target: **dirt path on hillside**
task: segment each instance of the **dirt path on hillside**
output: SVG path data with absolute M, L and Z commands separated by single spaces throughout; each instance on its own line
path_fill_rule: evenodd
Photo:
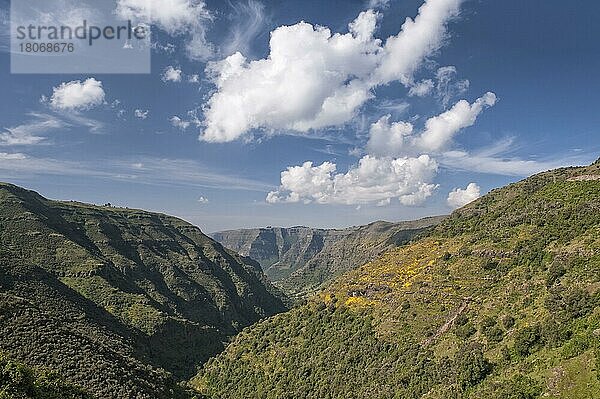
M 461 306 L 457 310 L 437 331 L 434 335 L 428 338 L 421 342 L 421 346 L 429 346 L 441 336 L 447 332 L 452 326 L 457 318 L 466 311 L 468 305 L 472 298 L 468 297 L 469 298 L 464 298 Z

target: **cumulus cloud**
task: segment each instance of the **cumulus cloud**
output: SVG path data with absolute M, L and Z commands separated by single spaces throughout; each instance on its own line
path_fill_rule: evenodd
M 419 138 L 418 145 L 422 148 L 431 151 L 438 151 L 446 147 L 451 140 L 460 130 L 473 125 L 479 115 L 484 109 L 495 105 L 497 99 L 495 93 L 489 92 L 471 104 L 465 100 L 459 101 L 449 110 L 437 116 L 427 120 L 424 131 Z
M 214 54 L 213 46 L 206 40 L 206 30 L 213 17 L 203 0 L 117 0 L 117 15 L 123 18 L 139 22 L 157 25 L 161 29 L 172 35 L 187 35 L 186 49 L 189 57 L 196 60 L 205 61 Z
M 386 115 L 375 123 L 371 125 L 369 140 L 367 144 L 367 151 L 372 154 L 379 156 L 396 156 L 407 151 L 407 146 L 406 142 L 413 139 L 412 135 L 414 128 L 412 124 L 408 122 L 394 122 L 390 123 L 391 115 Z
M 146 119 L 147 119 L 149 112 L 150 111 L 146 110 L 136 109 L 134 112 L 135 117 L 143 120 Z
M 426 58 L 440 49 L 447 34 L 446 26 L 449 20 L 458 16 L 462 0 L 426 0 L 420 8 L 416 19 L 406 18 L 399 34 L 388 38 L 383 48 L 383 54 L 381 62 L 374 73 L 373 79 L 376 84 L 384 84 L 394 81 L 399 81 L 407 85 L 412 83 L 414 73 Z
M 267 197 L 267 203 L 293 203 L 297 202 L 325 204 L 338 204 L 353 205 L 375 203 L 390 203 L 392 199 L 398 199 L 403 205 L 416 205 L 420 204 L 433 193 L 437 185 L 430 183 L 437 171 L 437 163 L 427 155 L 414 158 L 378 158 L 367 155 L 359 161 L 358 166 L 352 168 L 346 173 L 336 173 L 336 164 L 327 162 L 315 167 L 312 162 L 307 162 L 300 166 L 290 167 L 281 173 L 281 185 L 278 190 L 270 192 Z
M 83 110 L 92 108 L 103 103 L 105 98 L 105 92 L 103 88 L 102 83 L 94 78 L 89 78 L 82 82 L 78 80 L 62 83 L 53 89 L 53 94 L 50 99 L 50 105 L 54 108 L 60 110 Z
M 356 205 L 373 203 L 383 207 L 396 198 L 404 205 L 411 206 L 420 205 L 433 194 L 437 186 L 433 182 L 438 170 L 438 164 L 432 157 L 438 155 L 451 144 L 453 138 L 461 129 L 473 125 L 484 108 L 495 104 L 496 96 L 489 92 L 471 104 L 465 100 L 458 101 L 450 110 L 426 120 L 423 130 L 416 132 L 411 122 L 390 122 L 391 115 L 385 116 L 371 126 L 369 140 L 366 147 L 367 155 L 361 158 L 357 166 L 353 167 L 346 173 L 338 173 L 335 163 L 326 162 L 316 167 L 312 162 L 307 162 L 300 166 L 289 167 L 281 173 L 281 185 L 279 189 L 268 194 L 267 201 L 271 203 L 286 202 L 294 202 Z
M 165 82 L 181 82 L 182 78 L 182 69 L 171 66 L 168 66 L 164 71 L 161 77 L 164 83 Z
M 413 123 L 405 122 L 390 122 L 390 115 L 385 116 L 371 126 L 369 140 L 367 144 L 367 151 L 371 154 L 378 156 L 398 156 L 402 154 L 429 153 L 437 153 L 447 148 L 454 138 L 462 129 L 472 126 L 485 108 L 493 106 L 496 102 L 496 97 L 494 93 L 488 92 L 471 104 L 465 100 L 459 101 L 450 109 L 441 114 L 428 119 L 423 130 L 415 135 Z
M 373 97 L 372 88 L 398 80 L 408 86 L 413 86 L 413 74 L 425 59 L 440 48 L 446 36 L 446 23 L 458 13 L 462 0 L 427 0 L 419 10 L 419 14 L 415 19 L 407 18 L 398 35 L 388 38 L 385 43 L 374 37 L 379 14 L 372 10 L 362 12 L 348 27 L 349 32 L 345 34 L 333 33 L 327 28 L 303 22 L 289 26 L 281 26 L 271 33 L 269 57 L 251 62 L 238 52 L 221 61 L 210 63 L 206 71 L 216 86 L 216 90 L 205 106 L 205 128 L 200 139 L 211 142 L 227 142 L 242 138 L 252 129 L 264 129 L 268 132 L 292 130 L 301 132 L 344 124 L 353 118 L 364 103 Z
M 475 183 L 470 183 L 465 189 L 457 188 L 450 192 L 448 196 L 447 201 L 448 205 L 454 209 L 462 207 L 472 202 L 477 199 L 481 196 L 481 190 L 479 186 Z

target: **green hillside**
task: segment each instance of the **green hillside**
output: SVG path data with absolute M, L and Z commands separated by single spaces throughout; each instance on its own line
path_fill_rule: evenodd
M 417 236 L 424 233 L 433 226 L 439 224 L 445 216 L 425 218 L 413 221 L 406 221 L 393 223 L 382 221 L 375 222 L 365 226 L 353 228 L 351 233 L 344 236 L 340 239 L 330 242 L 318 253 L 286 278 L 275 283 L 288 295 L 301 298 L 314 293 L 331 283 L 335 278 L 363 264 L 376 258 L 390 249 L 406 244 Z
M 21 363 L 14 361 L 0 354 L 0 399 L 19 399 L 24 398 L 39 399 L 85 399 L 92 398 L 86 392 L 75 386 L 65 383 L 60 375 L 48 370 L 43 370 L 33 369 Z
M 410 245 L 392 250 L 376 260 L 346 274 L 305 305 L 268 319 L 244 330 L 223 353 L 208 362 L 193 381 L 194 386 L 210 398 L 356 398 L 407 398 L 447 399 L 451 398 L 522 399 L 542 398 L 560 399 L 594 399 L 600 397 L 600 161 L 588 167 L 562 169 L 540 174 L 498 190 L 453 213 L 426 237 Z
M 172 217 L 135 210 L 93 206 L 79 203 L 50 201 L 33 192 L 8 184 L 0 184 L 0 351 L 32 366 L 44 366 L 56 370 L 69 381 L 85 388 L 93 395 L 103 398 L 165 398 L 186 396 L 176 383 L 194 375 L 198 366 L 223 349 L 223 344 L 240 330 L 262 318 L 286 310 L 281 295 L 266 281 L 258 264 L 225 249 L 192 225 Z

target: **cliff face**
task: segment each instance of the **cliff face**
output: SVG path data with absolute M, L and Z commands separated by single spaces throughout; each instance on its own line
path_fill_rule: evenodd
M 266 280 L 258 264 L 225 248 L 205 235 L 197 228 L 177 218 L 142 211 L 47 200 L 36 193 L 8 184 L 0 184 L 0 283 L 1 305 L 0 352 L 5 351 L 34 366 L 49 366 L 101 397 L 122 397 L 138 394 L 142 397 L 165 397 L 170 373 L 177 379 L 186 379 L 208 358 L 221 350 L 225 341 L 243 328 L 263 318 L 285 310 L 281 295 Z M 115 379 L 102 380 L 101 372 L 106 372 Z M 112 385 L 122 385 L 124 390 L 112 392 Z M 129 366 L 133 374 L 120 371 Z
M 277 283 L 288 294 L 297 297 L 306 296 L 323 288 L 337 277 L 372 260 L 388 250 L 405 244 L 432 227 L 438 224 L 443 220 L 444 216 L 420 219 L 415 221 L 393 223 L 380 221 L 356 228 L 349 233 L 329 242 L 316 254 L 284 280 Z
M 333 230 L 316 229 L 305 227 L 281 228 L 277 227 L 266 227 L 268 228 L 233 230 L 225 231 L 212 234 L 213 238 L 224 246 L 243 255 L 251 258 L 259 262 L 268 277 L 273 281 L 281 281 L 303 266 L 327 246 L 351 233 L 355 229 Z
M 380 221 L 364 226 L 335 230 L 316 229 L 305 227 L 280 228 L 272 227 L 257 229 L 233 230 L 215 233 L 211 236 L 227 247 L 259 262 L 270 279 L 288 294 L 299 298 L 320 289 L 334 278 L 353 268 L 358 267 L 389 249 L 406 243 L 426 229 L 439 223 L 444 217 L 432 217 L 416 221 L 392 223 Z

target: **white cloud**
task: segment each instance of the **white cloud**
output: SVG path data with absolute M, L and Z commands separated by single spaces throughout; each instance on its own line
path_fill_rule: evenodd
M 83 110 L 95 107 L 103 103 L 105 98 L 105 92 L 102 86 L 102 82 L 93 78 L 89 78 L 82 82 L 78 80 L 62 83 L 53 89 L 53 94 L 50 100 L 50 105 L 54 108 L 60 110 Z
M 21 153 L 12 153 L 0 152 L 0 162 L 5 161 L 18 160 L 22 160 L 26 159 L 26 155 Z
M 220 62 L 211 63 L 207 71 L 217 86 L 218 91 L 209 99 L 205 112 L 206 127 L 201 139 L 213 142 L 225 142 L 239 139 L 251 128 L 287 129 L 305 132 L 311 129 L 344 123 L 354 115 L 356 109 L 371 96 L 369 88 L 357 78 L 346 84 L 345 82 L 355 76 L 366 78 L 376 65 L 378 42 L 368 38 L 375 28 L 377 18 L 375 12 L 364 12 L 353 25 L 352 33 L 332 35 L 328 28 L 312 26 L 304 21 L 295 25 L 279 27 L 271 35 L 271 53 L 267 59 L 250 62 L 238 52 Z
M 189 57 L 196 60 L 206 60 L 212 56 L 214 52 L 213 46 L 206 39 L 206 27 L 214 19 L 203 0 L 117 0 L 117 14 L 125 19 L 132 19 L 133 21 L 154 24 L 171 35 L 187 35 L 189 38 L 186 44 L 186 49 Z
M 221 54 L 227 56 L 239 52 L 247 55 L 251 54 L 251 50 L 252 44 L 258 35 L 264 31 L 267 27 L 268 19 L 265 13 L 265 6 L 260 1 L 252 0 L 248 0 L 245 2 L 241 1 L 229 3 L 233 10 L 231 28 L 228 36 L 221 48 Z
M 437 116 L 432 117 L 426 121 L 424 129 L 418 134 L 414 134 L 414 126 L 408 122 L 390 122 L 390 115 L 385 116 L 371 126 L 369 140 L 367 144 L 367 151 L 371 154 L 378 156 L 396 156 L 420 153 L 436 153 L 447 148 L 456 134 L 465 128 L 473 125 L 478 117 L 485 108 L 493 106 L 497 100 L 495 94 L 489 92 L 470 105 L 465 99 L 457 102 L 452 108 Z
M 182 71 L 180 68 L 176 68 L 172 66 L 168 66 L 164 71 L 161 78 L 164 82 L 181 82 L 182 78 Z
M 279 189 L 268 194 L 267 203 L 289 202 L 354 205 L 359 204 L 376 204 L 381 207 L 389 204 L 393 198 L 398 198 L 401 204 L 408 206 L 420 205 L 433 194 L 437 186 L 433 183 L 438 167 L 437 162 L 431 157 L 449 146 L 453 138 L 461 129 L 473 125 L 478 115 L 483 111 L 484 107 L 491 106 L 496 102 L 496 96 L 492 93 L 487 93 L 472 104 L 464 100 L 459 101 L 449 110 L 426 121 L 424 129 L 416 135 L 413 124 L 408 122 L 390 122 L 391 115 L 385 116 L 371 126 L 369 140 L 366 147 L 367 154 L 361 158 L 357 166 L 353 167 L 345 174 L 336 172 L 336 164 L 327 162 L 315 167 L 312 162 L 306 162 L 301 166 L 289 167 L 281 173 L 281 185 Z
M 197 200 L 199 202 L 197 203 L 204 204 L 208 204 L 209 202 L 209 201 L 206 197 L 202 196 Z
M 413 125 L 408 122 L 396 122 L 390 123 L 391 116 L 389 115 L 383 117 L 371 126 L 369 140 L 367 144 L 367 151 L 371 154 L 378 156 L 397 156 L 403 152 L 407 151 L 407 146 L 406 141 L 412 139 Z
M 399 34 L 388 38 L 383 49 L 383 57 L 380 64 L 374 74 L 374 82 L 378 84 L 384 84 L 394 81 L 399 81 L 409 86 L 412 82 L 414 73 L 425 59 L 440 49 L 447 34 L 446 27 L 449 20 L 459 15 L 461 0 L 426 0 L 420 8 L 417 16 L 414 20 L 410 18 L 406 19 Z
M 437 81 L 436 90 L 436 95 L 444 107 L 447 107 L 451 100 L 456 97 L 461 95 L 467 91 L 470 85 L 470 80 L 459 80 L 456 78 L 457 74 L 457 69 L 453 66 L 446 66 L 438 69 L 436 76 Z
M 205 107 L 205 128 L 200 139 L 211 142 L 226 142 L 240 139 L 253 129 L 264 129 L 268 132 L 292 130 L 302 132 L 346 123 L 354 117 L 361 106 L 373 97 L 372 88 L 398 80 L 408 86 L 413 86 L 412 75 L 425 59 L 440 48 L 446 35 L 446 22 L 457 14 L 462 0 L 427 0 L 420 9 L 416 20 L 407 19 L 398 35 L 390 37 L 383 46 L 381 40 L 374 38 L 379 14 L 371 9 L 362 13 L 349 25 L 347 34 L 333 33 L 327 28 L 301 22 L 291 26 L 281 26 L 271 33 L 269 57 L 250 62 L 240 53 L 236 53 L 219 62 L 209 63 L 207 70 L 217 88 Z
M 414 96 L 418 97 L 422 97 L 426 96 L 431 93 L 434 87 L 434 83 L 432 79 L 427 79 L 416 83 L 410 87 L 408 95 L 412 97 Z
M 196 84 L 196 83 L 200 83 L 200 76 L 198 74 L 194 74 L 188 77 L 188 82 Z
M 457 188 L 450 192 L 447 199 L 447 203 L 451 208 L 456 209 L 464 206 L 472 202 L 477 199 L 481 196 L 481 190 L 479 186 L 475 183 L 470 183 L 465 189 Z
M 143 120 L 148 118 L 149 112 L 150 111 L 146 110 L 136 109 L 134 112 L 135 117 Z
M 5 132 L 0 132 L 0 146 L 34 145 L 39 144 L 46 140 L 46 137 L 40 136 L 40 134 L 67 126 L 64 122 L 59 119 L 47 114 L 30 113 L 30 116 L 34 116 L 34 119 L 26 123 L 14 127 L 4 128 Z
M 495 93 L 489 92 L 477 99 L 473 104 L 469 104 L 465 99 L 458 102 L 449 110 L 437 116 L 427 120 L 424 131 L 420 137 L 418 143 L 421 148 L 431 151 L 438 151 L 444 149 L 452 139 L 460 130 L 473 125 L 479 115 L 484 109 L 495 105 L 497 99 Z
M 377 203 L 385 204 L 396 198 L 404 205 L 416 205 L 420 204 L 433 193 L 436 187 L 431 181 L 437 172 L 437 163 L 426 155 L 415 158 L 378 158 L 367 155 L 360 160 L 358 166 L 350 169 L 347 173 L 337 173 L 335 164 L 327 162 L 315 167 L 312 162 L 307 162 L 300 166 L 290 167 L 281 173 L 281 185 L 278 190 L 270 192 L 267 197 L 267 202 L 274 203 L 293 203 L 297 202 L 327 204 L 340 204 L 351 205 Z
M 178 128 L 182 130 L 186 130 L 190 125 L 190 121 L 186 121 L 177 116 L 172 116 L 170 119 L 170 121 L 173 126 Z

